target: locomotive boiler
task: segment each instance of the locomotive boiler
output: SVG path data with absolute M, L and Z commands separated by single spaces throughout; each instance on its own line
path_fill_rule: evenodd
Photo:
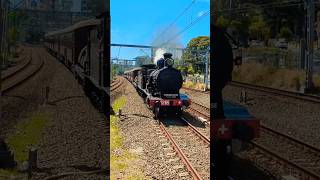
M 183 79 L 180 71 L 173 67 L 174 61 L 172 58 L 172 54 L 168 53 L 164 53 L 164 58 L 158 59 L 157 65 L 153 64 L 143 65 L 138 68 L 133 69 L 124 73 L 127 78 L 136 88 L 139 93 L 144 99 L 148 107 L 148 108 L 152 109 L 157 119 L 164 115 L 175 115 L 180 116 L 183 108 L 187 108 L 192 103 L 188 96 L 179 92 L 182 87 Z
M 170 98 L 179 98 L 179 91 L 182 87 L 183 81 L 182 75 L 181 75 L 180 71 L 172 67 L 173 63 L 172 54 L 168 53 L 164 53 L 164 59 L 160 59 L 157 63 L 157 69 L 152 72 L 151 72 L 147 86 L 147 88 L 150 93 L 151 94 L 156 97 L 172 99 Z

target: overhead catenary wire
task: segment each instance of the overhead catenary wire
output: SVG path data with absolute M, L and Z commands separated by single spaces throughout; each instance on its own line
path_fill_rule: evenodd
M 218 9 L 216 13 L 216 10 L 211 11 L 211 10 L 206 11 L 206 12 L 193 21 L 188 25 L 181 31 L 168 40 L 164 43 L 161 44 L 160 47 L 165 45 L 177 38 L 180 35 L 189 29 L 194 25 L 200 21 L 203 17 L 217 13 L 220 13 L 229 11 L 234 12 L 238 12 L 247 11 L 252 9 L 252 7 L 245 7 L 243 8 L 231 8 L 219 10 Z M 289 0 L 287 1 L 277 2 L 261 4 L 251 4 L 258 6 L 262 8 L 266 8 L 283 7 L 288 7 L 292 6 L 303 5 L 304 3 L 303 1 L 299 0 Z M 315 4 L 319 4 L 320 2 L 315 2 Z
M 160 45 L 160 47 L 164 46 L 169 43 L 175 39 L 183 33 L 189 29 L 194 25 L 200 21 L 201 19 L 209 15 L 210 14 L 210 10 L 207 11 L 201 15 L 189 24 L 186 27 L 171 38 L 165 42 Z
M 163 29 L 165 30 L 161 32 L 160 35 L 159 34 L 155 40 L 154 40 L 155 42 L 163 35 L 175 24 L 177 20 L 181 17 L 193 6 L 196 1 L 197 0 L 192 0 L 192 1 L 179 15 L 175 18 L 173 22 L 168 25 L 166 29 Z
M 231 13 L 238 12 L 245 12 L 249 10 L 252 10 L 252 6 L 255 6 L 266 9 L 271 8 L 278 8 L 289 7 L 293 6 L 304 5 L 305 3 L 304 1 L 298 0 L 289 0 L 287 1 L 277 2 L 261 4 L 248 3 L 245 5 L 251 5 L 251 6 L 235 8 L 229 8 L 218 10 L 213 11 L 212 13 L 216 13 L 233 12 Z M 314 4 L 320 4 L 320 2 L 314 2 Z

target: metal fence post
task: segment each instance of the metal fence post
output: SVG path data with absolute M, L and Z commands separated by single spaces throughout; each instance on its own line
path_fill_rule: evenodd
M 29 161 L 28 174 L 29 179 L 32 175 L 32 171 L 37 168 L 37 149 L 35 148 L 31 148 L 29 151 Z

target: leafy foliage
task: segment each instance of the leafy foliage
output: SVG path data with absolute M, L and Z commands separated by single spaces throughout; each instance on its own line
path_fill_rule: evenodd
M 302 29 L 305 15 L 304 8 L 303 4 L 299 5 L 289 6 L 280 6 L 281 2 L 286 2 L 286 0 L 258 0 L 260 1 L 252 0 L 232 0 L 232 3 L 230 7 L 230 1 L 218 1 L 218 9 L 223 10 L 218 14 L 217 25 L 222 27 L 235 28 L 239 33 L 239 39 L 242 43 L 246 43 L 249 38 L 253 39 L 264 40 L 271 38 L 281 37 L 289 40 L 295 37 L 302 37 L 303 35 Z M 245 8 L 245 10 L 236 10 L 239 9 Z M 231 8 L 234 10 L 227 10 Z M 265 7 L 266 3 L 268 8 Z
M 223 16 L 219 16 L 221 17 L 218 17 L 217 22 L 217 26 L 221 27 L 222 28 L 226 28 L 230 26 L 230 20 L 229 20 Z
M 184 53 L 183 54 L 183 60 L 188 64 L 186 72 L 190 74 L 194 74 L 196 72 L 203 73 L 205 70 L 205 63 L 204 63 L 210 44 L 210 38 L 207 36 L 198 36 L 198 37 L 191 39 L 187 46 L 187 47 Z
M 266 40 L 270 35 L 270 29 L 264 20 L 262 16 L 255 16 L 251 19 L 251 23 L 249 27 L 249 32 L 252 38 L 259 40 Z
M 293 34 L 291 30 L 287 27 L 282 27 L 278 36 L 281 38 L 285 38 L 287 40 L 291 40 L 293 36 Z

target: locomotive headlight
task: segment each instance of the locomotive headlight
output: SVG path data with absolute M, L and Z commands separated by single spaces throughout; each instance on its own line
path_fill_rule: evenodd
M 174 60 L 170 58 L 166 59 L 166 62 L 168 66 L 173 66 L 174 62 Z

